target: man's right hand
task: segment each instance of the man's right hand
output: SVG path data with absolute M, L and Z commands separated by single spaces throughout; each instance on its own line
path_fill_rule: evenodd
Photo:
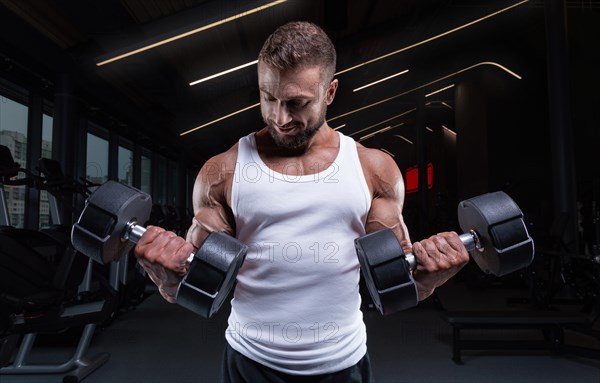
M 150 278 L 157 286 L 162 296 L 171 303 L 175 303 L 179 284 L 187 272 L 189 265 L 188 259 L 195 250 L 192 244 L 186 241 L 172 232 L 156 226 L 148 226 L 145 232 L 138 242 L 134 249 L 134 253 L 140 264 L 148 274 Z

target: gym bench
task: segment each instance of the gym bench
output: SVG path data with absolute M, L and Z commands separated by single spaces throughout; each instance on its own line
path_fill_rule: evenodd
M 554 353 L 559 354 L 564 352 L 566 347 L 571 347 L 564 345 L 564 326 L 579 326 L 589 323 L 589 319 L 586 314 L 545 310 L 541 311 L 446 311 L 441 314 L 442 318 L 453 327 L 453 352 L 452 359 L 457 364 L 462 365 L 461 350 L 534 350 L 547 349 Z M 544 340 L 514 339 L 493 340 L 489 339 L 462 339 L 461 334 L 463 330 L 500 330 L 521 330 L 525 329 L 541 330 L 544 337 Z

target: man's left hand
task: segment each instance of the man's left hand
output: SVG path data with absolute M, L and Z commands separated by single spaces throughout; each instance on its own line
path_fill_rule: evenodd
M 461 268 L 469 262 L 469 255 L 457 233 L 453 232 L 443 232 L 421 241 L 414 243 L 412 247 L 413 253 L 416 259 L 417 267 L 413 272 L 413 277 L 416 283 L 419 295 L 419 300 L 423 300 L 432 294 L 434 290 L 460 271 Z

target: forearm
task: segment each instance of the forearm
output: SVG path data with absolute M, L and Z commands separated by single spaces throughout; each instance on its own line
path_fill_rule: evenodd
M 369 233 L 381 230 L 388 229 L 392 230 L 401 246 L 405 254 L 412 253 L 412 243 L 406 226 L 401 216 L 395 224 L 386 224 L 380 221 L 369 221 L 365 227 L 366 233 Z
M 182 279 L 187 273 L 189 266 L 188 258 L 194 249 L 192 245 L 174 233 L 155 226 L 148 226 L 147 230 L 137 243 L 134 252 L 138 261 L 150 278 L 157 286 L 162 296 L 169 302 L 175 303 L 179 285 Z
M 420 300 L 427 298 L 434 292 L 436 288 L 442 285 L 459 272 L 469 260 L 469 256 L 465 248 L 457 234 L 453 232 L 440 233 L 422 241 L 415 242 L 412 247 L 417 263 L 417 267 L 413 272 L 413 277 L 415 281 Z
M 187 271 L 185 268 L 182 272 L 176 272 L 168 269 L 158 264 L 153 264 L 144 259 L 138 259 L 140 264 L 154 284 L 158 287 L 160 293 L 169 303 L 175 303 L 178 289 L 180 283 Z
M 421 280 L 419 276 L 415 276 L 415 282 L 417 289 L 419 300 L 420 301 L 424 300 L 433 294 L 437 288 L 445 283 L 459 271 L 461 267 L 458 267 L 451 270 L 439 271 L 433 279 L 429 275 Z
M 422 283 L 418 281 L 415 281 L 415 282 L 417 289 L 419 302 L 424 300 L 433 294 L 435 290 L 438 286 L 431 286 L 430 284 Z

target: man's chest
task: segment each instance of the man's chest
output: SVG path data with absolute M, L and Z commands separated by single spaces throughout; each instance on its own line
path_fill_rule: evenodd
M 296 157 L 285 157 L 274 155 L 268 153 L 258 153 L 265 165 L 271 170 L 278 173 L 289 176 L 304 176 L 318 174 L 335 165 L 338 152 L 337 148 L 324 149 L 314 153 L 309 153 Z

